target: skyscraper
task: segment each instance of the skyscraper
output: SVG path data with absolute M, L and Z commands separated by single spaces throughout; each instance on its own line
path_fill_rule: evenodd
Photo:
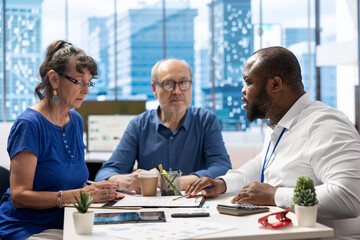
M 214 56 L 215 90 L 215 110 L 223 130 L 244 130 L 248 127 L 248 123 L 245 117 L 246 111 L 241 108 L 241 99 L 242 95 L 241 90 L 243 86 L 242 77 L 242 72 L 246 61 L 250 56 L 253 51 L 253 28 L 251 18 L 251 0 L 215 0 L 213 9 L 209 3 L 210 16 L 213 11 L 214 26 L 213 29 Z M 211 89 L 203 88 L 205 95 L 206 107 L 212 109 L 211 93 Z
M 109 53 L 108 49 L 109 43 L 109 31 L 112 31 L 106 25 L 107 21 L 109 21 L 110 17 L 92 17 L 88 19 L 87 24 L 88 36 L 87 40 L 88 46 L 88 54 L 94 58 L 97 63 L 98 69 L 98 75 L 94 82 L 96 83 L 96 87 L 92 89 L 86 99 L 87 100 L 96 100 L 98 96 L 107 95 L 107 89 L 109 82 L 109 75 L 108 71 L 109 61 Z
M 309 74 L 308 67 L 309 67 L 307 38 L 308 30 L 307 28 L 285 28 L 285 47 L 289 49 L 294 52 L 300 63 L 302 69 L 302 73 L 304 86 L 306 91 L 310 92 L 313 99 L 316 99 L 316 89 L 315 54 L 314 45 L 315 33 L 314 29 L 311 29 L 311 44 L 313 45 L 311 55 L 310 68 L 310 72 L 311 76 L 309 78 Z M 336 67 L 323 67 L 320 69 L 321 79 L 321 101 L 333 107 L 337 108 L 336 75 Z M 308 85 L 311 84 L 311 87 Z
M 115 45 L 113 32 L 109 31 L 110 46 L 108 50 L 109 58 L 109 66 L 108 70 L 109 74 L 108 95 L 114 95 L 115 85 L 117 86 L 119 98 L 136 98 L 136 96 L 150 100 L 154 100 L 154 96 L 150 86 L 151 76 L 151 68 L 157 61 L 163 59 L 163 26 L 162 11 L 161 7 L 156 6 L 148 7 L 146 6 L 141 9 L 130 9 L 118 16 L 117 21 L 117 40 L 116 67 L 114 66 L 115 58 L 114 49 Z M 187 4 L 177 4 L 176 6 L 170 5 L 166 5 L 166 58 L 178 58 L 186 60 L 194 70 L 194 35 L 193 21 L 197 13 L 197 9 L 190 9 Z M 113 19 L 109 19 L 106 26 L 111 29 L 113 28 Z
M 6 75 L 6 103 L 7 121 L 15 120 L 17 116 L 21 114 L 27 107 L 35 104 L 34 90 L 39 81 L 39 77 L 38 70 L 43 58 L 41 48 L 41 6 L 42 0 L 30 0 L 24 1 L 18 0 L 6 1 L 5 37 L 6 37 L 5 47 Z M 0 80 L 1 86 L 3 86 L 4 77 L 3 68 L 3 58 L 0 58 L 1 71 Z M 3 120 L 3 104 L 0 105 L 0 120 Z M 4 34 L 3 29 L 0 28 L 1 35 Z M 2 52 L 4 46 L 0 46 Z M 4 96 L 0 96 L 2 100 Z M 2 91 L 0 95 L 4 94 Z

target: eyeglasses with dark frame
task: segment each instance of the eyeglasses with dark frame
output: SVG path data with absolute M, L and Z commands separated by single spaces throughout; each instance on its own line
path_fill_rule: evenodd
M 179 81 L 181 82 L 167 81 L 162 82 L 158 81 L 154 81 L 155 84 L 158 85 L 162 86 L 162 88 L 166 91 L 170 92 L 174 90 L 176 86 L 176 84 L 178 85 L 180 90 L 182 91 L 186 91 L 190 89 L 192 83 L 191 79 L 190 81 Z
M 95 86 L 95 83 L 91 81 L 88 83 L 87 83 L 83 80 L 77 80 L 67 75 L 64 75 L 64 77 L 76 85 L 81 88 L 85 88 L 83 87 L 88 86 L 88 88 L 91 88 Z
M 290 218 L 286 217 L 286 214 L 292 209 L 287 209 L 287 210 L 279 212 L 269 214 L 265 216 L 258 219 L 258 221 L 263 227 L 268 228 L 276 228 L 285 226 L 290 225 L 292 224 L 292 220 Z M 279 220 L 279 221 L 271 223 L 269 222 L 268 217 L 275 215 L 276 219 Z

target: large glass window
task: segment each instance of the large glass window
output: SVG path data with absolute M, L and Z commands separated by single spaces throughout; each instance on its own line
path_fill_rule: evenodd
M 4 43 L 3 39 L 4 35 L 3 27 L 4 23 L 3 18 L 4 13 L 4 9 L 3 5 L 0 5 L 0 34 L 0 59 L 0 104 L 0 121 L 4 121 L 4 117 L 5 109 L 4 111 L 5 105 L 5 101 L 4 88 L 5 90 L 4 81 Z
M 33 96 L 33 90 L 37 82 L 38 73 L 37 70 L 41 62 L 41 24 L 42 20 L 41 13 L 41 0 L 33 0 L 31 1 L 6 1 L 5 18 L 5 28 L 2 34 L 5 34 L 4 54 L 5 62 L 5 77 L 6 84 L 5 93 L 5 104 L 7 120 L 13 120 L 29 106 L 34 104 L 35 100 Z
M 216 112 L 223 130 L 247 130 L 250 126 L 246 119 L 241 100 L 243 83 L 242 72 L 246 59 L 257 49 L 270 46 L 281 45 L 293 51 L 300 61 L 305 89 L 316 99 L 316 91 L 315 0 L 263 0 L 131 0 L 6 0 L 5 20 L 0 16 L 1 35 L 5 34 L 5 42 L 0 38 L 0 93 L 1 97 L 0 120 L 12 121 L 27 108 L 36 102 L 33 92 L 39 80 L 38 69 L 44 58 L 46 47 L 55 40 L 64 39 L 83 49 L 97 61 L 99 69 L 99 74 L 95 87 L 88 96 L 86 100 L 146 100 L 148 108 L 158 107 L 152 92 L 150 82 L 151 67 L 159 60 L 165 57 L 185 59 L 193 68 L 193 105 L 206 108 Z M 338 0 L 325 1 L 320 1 L 321 44 L 339 41 L 336 28 L 338 12 L 347 10 L 337 7 Z M 337 108 L 339 102 L 337 80 L 339 76 L 338 68 L 333 65 L 321 65 L 321 101 Z M 340 6 L 349 6 L 350 1 Z M 3 71 L 4 58 L 6 72 Z M 4 21 L 6 31 L 2 28 Z

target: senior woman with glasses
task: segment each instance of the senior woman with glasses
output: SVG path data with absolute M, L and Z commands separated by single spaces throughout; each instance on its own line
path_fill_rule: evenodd
M 150 110 L 143 113 L 130 122 L 120 142 L 109 160 L 103 164 L 96 177 L 97 181 L 108 179 L 119 184 L 122 190 L 130 190 L 141 191 L 138 176 L 140 171 L 153 169 L 153 162 L 157 165 L 161 164 L 166 169 L 180 170 L 183 174 L 182 180 L 182 189 L 186 189 L 188 185 L 200 177 L 204 176 L 215 178 L 225 173 L 232 167 L 222 138 L 220 126 L 214 113 L 200 108 L 190 107 L 192 99 L 192 69 L 184 60 L 166 59 L 160 61 L 154 65 L 151 76 L 152 80 L 151 85 L 154 95 L 159 101 L 159 107 L 155 110 Z M 133 172 L 134 161 L 138 161 L 138 170 Z
M 39 70 L 42 81 L 36 87 L 35 92 L 40 101 L 20 115 L 15 122 L 9 134 L 7 149 L 11 160 L 10 187 L 2 198 L 0 208 L 0 239 L 62 239 L 63 217 L 64 213 L 62 208 L 63 204 L 75 202 L 75 196 L 79 196 L 79 189 L 94 196 L 94 202 L 105 202 L 122 197 L 116 193 L 117 184 L 104 181 L 88 186 L 84 185 L 89 175 L 84 159 L 83 127 L 81 116 L 72 108 L 79 108 L 89 92 L 89 88 L 95 85 L 91 81 L 97 74 L 97 66 L 93 59 L 85 54 L 82 50 L 64 41 L 59 40 L 53 43 L 48 47 L 46 57 Z

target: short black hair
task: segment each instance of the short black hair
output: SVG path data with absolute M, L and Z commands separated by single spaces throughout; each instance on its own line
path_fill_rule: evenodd
M 270 79 L 276 76 L 280 77 L 284 84 L 288 85 L 294 90 L 299 91 L 303 91 L 304 87 L 302 82 L 302 78 L 300 65 L 296 57 L 292 52 L 285 48 L 278 46 L 260 49 L 251 55 L 259 55 L 258 63 L 256 68 L 259 68 L 266 79 Z

